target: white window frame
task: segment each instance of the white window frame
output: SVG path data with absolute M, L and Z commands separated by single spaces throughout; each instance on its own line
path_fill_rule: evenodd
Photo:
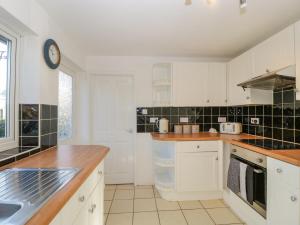
M 18 125 L 19 121 L 18 120 L 19 109 L 18 104 L 18 80 L 19 66 L 18 68 L 19 60 L 19 50 L 20 36 L 15 33 L 4 26 L 0 25 L 0 34 L 11 41 L 11 57 L 10 66 L 11 64 L 10 73 L 10 88 L 9 97 L 10 101 L 15 104 L 10 104 L 9 113 L 9 136 L 6 138 L 0 138 L 0 152 L 8 149 L 17 147 L 18 145 L 19 132 Z
M 72 124 L 72 128 L 71 132 L 72 132 L 70 137 L 62 139 L 59 138 L 59 131 L 57 131 L 58 133 L 58 143 L 63 144 L 71 144 L 72 141 L 74 136 L 74 131 L 75 113 L 75 83 L 76 73 L 70 69 L 66 66 L 65 65 L 61 65 L 61 66 L 59 69 L 59 73 L 61 72 L 67 75 L 72 77 L 72 118 L 71 122 Z M 58 111 L 59 109 L 59 101 L 58 103 Z M 58 75 L 59 77 L 59 74 Z

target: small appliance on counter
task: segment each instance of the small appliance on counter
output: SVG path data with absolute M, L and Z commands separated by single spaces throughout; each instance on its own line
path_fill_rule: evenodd
M 220 123 L 220 133 L 231 134 L 240 134 L 242 131 L 242 124 L 240 123 L 234 123 L 228 122 L 230 123 Z
M 159 133 L 168 133 L 169 122 L 166 118 L 162 118 L 162 119 L 156 121 L 156 126 L 158 127 L 159 131 Z

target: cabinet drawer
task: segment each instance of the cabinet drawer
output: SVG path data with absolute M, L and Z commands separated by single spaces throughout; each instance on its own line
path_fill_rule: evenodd
M 268 158 L 267 165 L 268 163 L 268 176 L 272 179 L 272 183 L 281 184 L 279 183 L 284 183 L 294 188 L 300 188 L 300 168 L 296 166 L 271 158 Z
M 219 142 L 217 141 L 189 141 L 185 142 L 177 142 L 176 144 L 176 148 L 177 152 L 187 152 L 185 153 L 192 152 L 215 152 L 219 150 Z

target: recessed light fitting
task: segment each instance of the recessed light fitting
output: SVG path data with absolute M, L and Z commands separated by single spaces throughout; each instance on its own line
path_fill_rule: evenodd
M 192 4 L 192 0 L 185 0 L 185 5 L 191 5 Z
M 240 2 L 240 8 L 243 9 L 247 7 L 247 0 L 239 0 Z

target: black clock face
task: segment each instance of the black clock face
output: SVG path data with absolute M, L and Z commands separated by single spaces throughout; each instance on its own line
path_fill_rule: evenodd
M 45 42 L 44 47 L 44 56 L 46 64 L 52 69 L 56 69 L 59 66 L 61 58 L 60 51 L 58 46 L 54 40 L 50 39 L 49 39 Z

